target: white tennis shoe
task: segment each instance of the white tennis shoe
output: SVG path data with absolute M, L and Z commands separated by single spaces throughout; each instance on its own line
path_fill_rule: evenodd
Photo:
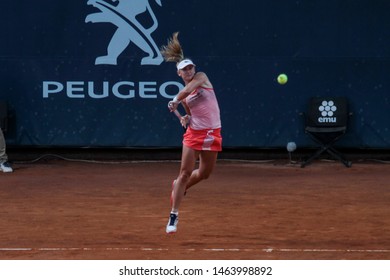
M 8 162 L 4 162 L 0 164 L 0 170 L 4 172 L 4 173 L 8 173 L 13 172 L 13 170 L 9 163 Z
M 176 233 L 177 229 L 178 220 L 178 216 L 177 214 L 171 213 L 169 218 L 168 223 L 166 227 L 166 232 L 167 234 L 171 234 Z

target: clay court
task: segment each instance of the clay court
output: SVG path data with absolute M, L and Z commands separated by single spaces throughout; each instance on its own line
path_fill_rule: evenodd
M 134 260 L 195 259 L 204 260 L 259 259 L 276 260 L 347 259 L 351 260 L 390 259 L 390 188 L 390 170 L 388 164 L 368 161 L 355 161 L 350 169 L 337 162 L 329 161 L 316 161 L 306 168 L 284 161 L 238 161 L 220 160 L 213 175 L 207 180 L 194 187 L 186 196 L 180 212 L 178 232 L 174 235 L 165 235 L 165 229 L 170 209 L 169 201 L 171 184 L 179 169 L 179 161 L 115 162 L 85 162 L 50 159 L 30 163 L 14 162 L 15 173 L 9 174 L 0 173 L 1 186 L 0 190 L 1 210 L 0 259 L 37 259 L 42 260 L 61 259 L 96 260 L 125 259 Z

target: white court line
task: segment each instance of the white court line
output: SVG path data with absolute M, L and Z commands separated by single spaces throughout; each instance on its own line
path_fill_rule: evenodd
M 185 249 L 182 249 L 182 251 L 197 251 L 220 252 L 263 252 L 267 253 L 278 252 L 302 252 L 300 253 L 309 252 L 327 252 L 350 253 L 390 253 L 390 249 L 313 249 L 281 248 L 265 248 L 261 249 L 249 248 L 216 248 L 202 249 L 189 248 Z M 120 248 L 122 247 L 114 248 L 90 248 L 86 247 L 74 248 L 68 248 L 62 247 L 64 248 L 0 248 L 0 251 L 169 251 L 169 248 Z
M 31 248 L 0 248 L 0 251 L 30 251 L 34 249 Z

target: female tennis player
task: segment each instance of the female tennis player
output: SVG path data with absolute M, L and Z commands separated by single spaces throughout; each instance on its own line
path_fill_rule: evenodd
M 171 211 L 168 223 L 165 230 L 168 234 L 177 232 L 179 208 L 185 193 L 190 188 L 199 182 L 208 178 L 212 172 L 216 163 L 218 152 L 222 150 L 221 124 L 219 107 L 213 86 L 205 73 L 201 72 L 196 72 L 195 65 L 192 60 L 185 58 L 179 40 L 178 42 L 178 32 L 173 34 L 167 45 L 162 47 L 161 52 L 167 62 L 176 62 L 177 72 L 184 82 L 185 86 L 175 97 L 173 100 L 168 103 L 168 107 L 171 112 L 175 111 L 181 102 L 187 114 L 181 118 L 181 123 L 188 126 L 183 138 L 183 142 L 181 164 L 179 175 L 172 183 L 171 204 Z M 199 160 L 198 168 L 196 168 L 196 161 Z

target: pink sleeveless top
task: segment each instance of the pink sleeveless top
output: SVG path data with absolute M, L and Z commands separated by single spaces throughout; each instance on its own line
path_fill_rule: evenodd
M 190 109 L 191 115 L 190 127 L 195 130 L 212 129 L 216 129 L 221 127 L 220 111 L 216 96 L 213 88 L 198 87 L 195 91 L 190 94 L 185 100 L 186 103 Z

